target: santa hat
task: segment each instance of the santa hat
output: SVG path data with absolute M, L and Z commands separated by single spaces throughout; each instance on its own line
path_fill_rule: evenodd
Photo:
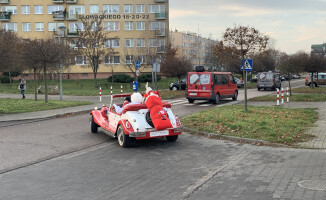
M 136 103 L 142 103 L 142 99 L 143 99 L 141 94 L 138 92 L 134 93 L 131 95 L 131 102 Z

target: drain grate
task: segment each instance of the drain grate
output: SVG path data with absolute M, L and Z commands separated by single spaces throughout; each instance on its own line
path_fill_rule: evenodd
M 318 191 L 325 190 L 326 190 L 326 180 L 304 180 L 297 183 L 297 184 L 301 187 L 308 189 L 315 190 L 320 190 Z

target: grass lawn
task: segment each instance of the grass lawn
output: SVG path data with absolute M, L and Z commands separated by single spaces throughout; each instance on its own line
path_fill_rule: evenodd
M 63 80 L 62 86 L 64 95 L 88 96 L 94 96 L 99 95 L 99 88 L 95 88 L 94 79 L 80 79 L 78 80 Z M 120 94 L 121 84 L 123 87 L 123 93 L 128 93 L 133 92 L 133 87 L 132 83 L 113 83 L 109 82 L 105 79 L 97 79 L 98 87 L 101 87 L 102 91 L 102 95 L 109 95 L 111 86 L 112 85 L 114 94 Z M 19 94 L 20 93 L 18 89 L 19 81 L 15 81 L 12 83 L 4 83 L 0 84 L 0 93 L 15 93 Z M 158 82 L 157 87 L 160 90 L 165 89 L 169 89 L 170 83 L 177 81 L 177 78 L 163 78 Z M 34 94 L 34 80 L 27 80 L 27 90 L 24 92 L 27 94 Z M 48 80 L 48 85 L 59 85 L 59 80 L 54 80 L 53 84 L 51 80 Z M 139 91 L 144 93 L 145 89 L 145 83 L 140 83 Z M 45 85 L 42 80 L 41 82 L 37 83 L 37 89 L 41 85 Z M 152 83 L 150 81 L 149 86 L 152 87 Z
M 49 102 L 45 104 L 44 100 L 34 101 L 35 100 L 25 99 L 8 99 L 10 98 L 2 99 L 0 97 L 0 114 L 6 114 L 21 113 L 39 111 L 55 109 L 60 108 L 70 107 L 84 105 L 88 105 L 92 104 L 91 102 L 73 101 L 55 101 L 49 100 Z
M 292 89 L 292 92 L 295 93 L 313 93 L 326 94 L 326 87 L 317 87 L 311 88 L 307 86 L 307 87 L 296 88 Z
M 322 102 L 326 101 L 326 94 L 323 94 L 311 93 L 309 94 L 294 94 L 290 96 L 289 97 L 291 103 L 291 101 L 298 102 Z M 250 98 L 249 101 L 276 101 L 276 94 L 274 95 L 269 95 Z M 286 101 L 286 94 L 284 97 L 284 101 Z M 280 96 L 280 102 L 281 100 L 281 94 Z
M 231 106 L 223 106 L 193 114 L 182 119 L 181 121 L 183 125 L 189 128 L 217 134 L 262 140 L 274 143 L 277 143 L 289 145 L 293 145 L 298 142 L 302 142 L 313 137 L 312 135 L 305 134 L 304 131 L 306 127 L 311 127 L 313 123 L 317 120 L 318 116 L 317 111 L 310 109 L 289 109 L 278 107 L 264 107 L 248 106 L 248 112 L 244 112 L 244 106 L 233 105 Z

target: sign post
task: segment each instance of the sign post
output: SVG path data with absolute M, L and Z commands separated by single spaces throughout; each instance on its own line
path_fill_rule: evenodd
M 154 90 L 157 90 L 157 72 L 160 72 L 160 64 L 158 63 L 153 63 L 152 74 L 152 76 L 154 72 L 153 81 L 154 79 Z
M 245 96 L 245 111 L 247 111 L 247 73 L 248 71 L 252 71 L 253 67 L 253 66 L 252 62 L 253 63 L 252 59 L 241 59 L 241 68 L 240 66 L 241 71 L 245 70 L 245 78 L 244 76 L 245 82 L 244 86 L 245 92 L 244 91 Z

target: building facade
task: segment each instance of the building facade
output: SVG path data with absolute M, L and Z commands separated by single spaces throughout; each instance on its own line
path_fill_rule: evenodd
M 210 57 L 214 57 L 212 50 L 213 46 L 215 45 L 217 41 L 209 38 L 204 38 L 199 35 L 200 34 L 189 32 L 180 32 L 176 30 L 170 32 L 170 38 L 172 45 L 172 47 L 177 48 L 177 57 L 189 59 L 192 64 L 194 67 L 197 66 L 205 66 L 205 68 L 213 67 L 211 66 L 213 65 L 217 65 L 217 63 L 211 63 L 210 61 Z
M 114 65 L 114 71 L 118 72 L 131 73 L 124 65 L 135 63 L 142 55 L 135 56 L 130 54 L 126 55 L 126 51 L 135 52 L 140 48 L 154 49 L 157 55 L 164 53 L 169 33 L 169 4 L 168 0 L 0 0 L 0 22 L 3 29 L 16 32 L 19 38 L 44 39 L 53 37 L 57 39 L 65 39 L 68 41 L 78 40 L 78 32 L 83 30 L 83 25 L 80 18 L 83 17 L 90 20 L 95 17 L 102 17 L 104 29 L 111 37 L 117 38 L 107 44 L 118 54 L 111 58 L 106 58 L 100 64 L 97 76 L 99 78 L 106 78 L 111 75 L 108 65 Z M 89 79 L 93 78 L 92 69 L 87 67 L 88 64 L 86 58 L 80 55 L 75 57 L 75 64 L 64 70 L 63 77 L 74 79 L 82 78 Z M 74 42 L 70 42 L 71 48 L 75 48 Z M 143 59 L 139 62 L 145 63 Z M 105 48 L 105 44 L 104 46 L 99 48 Z
M 317 44 L 311 45 L 311 54 L 316 54 L 326 56 L 326 43 L 322 43 L 324 44 Z

